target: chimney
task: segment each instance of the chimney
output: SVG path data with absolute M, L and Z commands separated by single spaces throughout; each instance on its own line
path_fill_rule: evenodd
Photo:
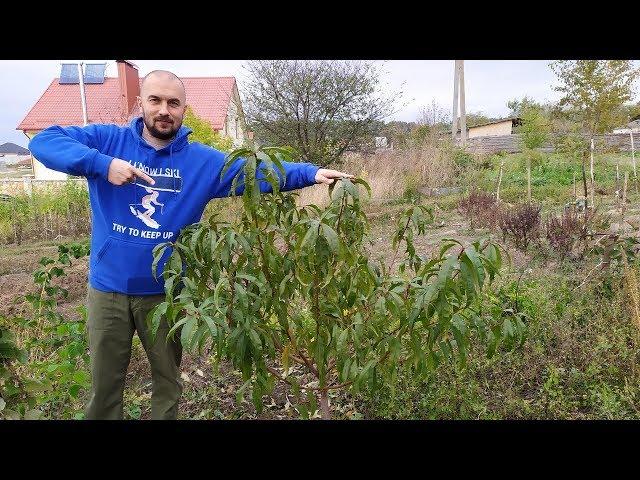
M 137 67 L 132 62 L 124 60 L 117 60 L 119 84 L 120 88 L 120 104 L 123 118 L 128 119 L 132 112 L 133 108 L 136 104 L 136 98 L 140 93 L 140 87 L 138 71 Z

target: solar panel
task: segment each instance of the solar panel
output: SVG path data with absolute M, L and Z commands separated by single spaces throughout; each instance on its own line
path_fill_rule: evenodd
M 78 64 L 62 64 L 62 67 L 60 77 L 59 84 L 79 84 Z
M 100 64 L 87 64 L 84 73 L 84 83 L 89 84 L 100 84 L 104 83 L 105 74 L 105 70 L 106 64 L 102 63 Z

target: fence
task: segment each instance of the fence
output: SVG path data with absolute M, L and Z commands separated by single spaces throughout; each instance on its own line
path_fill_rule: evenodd
M 64 180 L 37 180 L 31 175 L 25 175 L 19 179 L 4 179 L 0 178 L 0 194 L 15 196 L 25 194 L 31 195 L 34 191 L 43 193 L 46 192 L 51 192 L 63 188 L 67 182 L 75 182 L 86 185 L 86 179 L 82 178 L 76 178 Z
M 467 140 L 467 144 L 466 149 L 472 153 L 487 154 L 492 154 L 501 152 L 512 153 L 517 153 L 522 151 L 521 135 L 517 134 L 498 136 L 475 137 Z M 604 144 L 608 148 L 616 149 L 622 152 L 631 152 L 631 137 L 629 133 L 613 134 L 598 135 L 594 137 L 595 143 Z M 558 137 L 552 137 L 540 150 L 547 152 L 553 152 L 555 149 L 554 142 Z M 633 133 L 633 141 L 636 149 L 640 148 L 640 133 Z M 460 146 L 460 139 L 456 139 L 456 144 Z

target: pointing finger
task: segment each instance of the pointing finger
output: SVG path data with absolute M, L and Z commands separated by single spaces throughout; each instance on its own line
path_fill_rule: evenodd
M 145 172 L 137 168 L 134 168 L 135 175 L 141 178 L 151 185 L 154 185 L 155 183 L 154 179 L 146 174 Z

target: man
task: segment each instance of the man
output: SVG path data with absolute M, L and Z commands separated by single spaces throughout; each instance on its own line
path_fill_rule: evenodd
M 164 298 L 164 282 L 151 276 L 152 248 L 160 242 L 175 240 L 182 228 L 199 220 L 209 199 L 229 196 L 232 178 L 242 167 L 244 160 L 240 159 L 220 178 L 226 154 L 201 144 L 188 142 L 189 129 L 182 124 L 186 106 L 186 93 L 181 80 L 170 71 L 153 71 L 144 78 L 137 102 L 143 114 L 128 126 L 92 124 L 82 128 L 53 126 L 36 135 L 28 144 L 32 154 L 47 167 L 70 174 L 87 176 L 92 216 L 92 229 L 88 295 L 88 334 L 91 357 L 92 386 L 85 414 L 86 419 L 121 419 L 123 415 L 123 394 L 126 372 L 130 360 L 133 331 L 137 331 L 150 363 L 152 374 L 152 419 L 175 419 L 182 388 L 178 373 L 182 352 L 179 341 L 163 341 L 169 331 L 166 321 L 161 324 L 156 342 L 151 344 L 145 321 L 148 312 Z M 286 181 L 283 190 L 290 190 L 320 183 L 331 184 L 336 178 L 352 176 L 335 170 L 323 169 L 308 163 L 284 163 Z M 160 272 L 169 255 L 165 255 L 157 267 Z M 261 182 L 261 191 L 269 191 L 268 182 Z

